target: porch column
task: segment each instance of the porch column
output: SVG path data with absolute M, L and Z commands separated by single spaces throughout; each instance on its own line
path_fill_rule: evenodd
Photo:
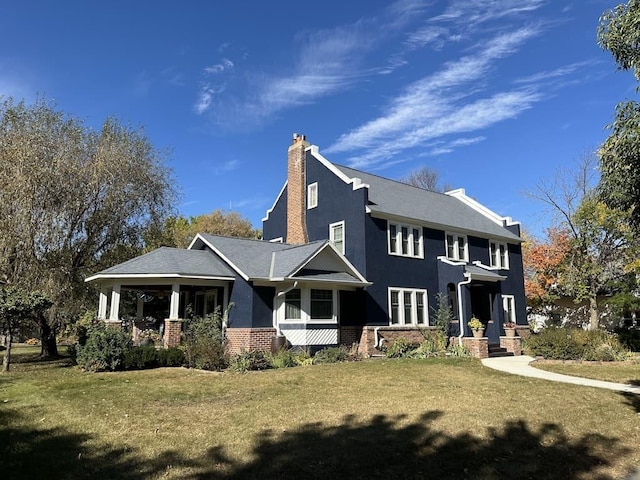
M 106 320 L 107 304 L 108 304 L 107 289 L 103 288 L 100 290 L 99 297 L 98 314 L 97 318 L 102 320 Z
M 137 320 L 141 320 L 143 318 L 144 314 L 144 302 L 142 298 L 138 297 L 137 299 L 136 318 Z
M 113 286 L 111 300 L 111 306 L 109 318 L 110 321 L 119 321 L 119 316 L 120 294 L 121 285 L 117 284 Z
M 179 319 L 180 290 L 180 284 L 172 284 L 172 291 L 170 300 L 170 304 L 169 319 L 171 320 L 175 320 Z

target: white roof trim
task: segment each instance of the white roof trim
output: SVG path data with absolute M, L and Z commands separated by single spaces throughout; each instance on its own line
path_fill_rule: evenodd
M 470 197 L 466 195 L 465 190 L 461 188 L 444 193 L 447 195 L 456 198 L 468 206 L 475 210 L 502 227 L 509 226 L 520 225 L 520 222 L 515 221 L 510 217 L 504 217 L 499 215 Z
M 294 270 L 289 278 L 293 278 L 297 274 L 313 259 L 317 256 L 327 248 L 331 249 L 342 261 L 348 268 L 351 272 L 350 273 L 364 283 L 371 284 L 360 273 L 348 260 L 343 254 L 339 252 L 332 242 L 327 240 L 322 247 L 318 249 L 315 253 L 308 258 Z
M 369 188 L 368 184 L 363 183 L 361 179 L 357 177 L 350 178 L 341 171 L 332 163 L 319 153 L 319 147 L 316 145 L 312 145 L 306 148 L 306 150 L 309 150 L 314 157 L 328 169 L 344 182 L 347 184 L 352 184 L 353 191 L 362 188 Z
M 265 217 L 261 219 L 263 222 L 268 220 L 271 213 L 272 213 L 284 192 L 287 186 L 288 181 L 285 181 L 271 208 L 267 210 Z
M 460 261 L 452 260 L 445 256 L 438 256 L 437 259 L 444 263 L 455 266 L 464 266 L 468 264 L 464 261 Z
M 170 273 L 165 274 L 97 274 L 87 278 L 83 281 L 88 282 L 101 279 L 134 279 L 157 278 L 176 278 L 193 279 L 216 280 L 234 280 L 234 277 L 218 276 L 194 275 L 186 275 Z
M 241 276 L 245 281 L 249 281 L 249 277 L 238 267 L 217 249 L 217 248 L 198 233 L 190 244 L 188 248 L 190 251 L 194 245 L 198 240 L 202 242 L 207 246 L 215 253 L 229 266 Z
M 497 267 L 488 265 L 484 265 L 481 261 L 473 261 L 472 264 L 486 270 L 496 270 L 496 271 L 501 269 L 501 267 Z
M 504 281 L 508 277 L 504 276 L 495 274 L 487 275 L 480 274 L 468 272 L 465 272 L 464 275 L 467 278 L 473 280 L 492 282 Z

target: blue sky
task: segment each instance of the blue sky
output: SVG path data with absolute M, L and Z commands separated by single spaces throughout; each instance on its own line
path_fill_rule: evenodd
M 549 0 L 351 1 L 119 1 L 0 1 L 0 95 L 31 101 L 39 94 L 56 102 L 57 107 L 98 128 L 108 115 L 134 126 L 141 126 L 157 148 L 171 148 L 170 162 L 183 195 L 177 210 L 188 217 L 221 208 L 239 211 L 258 227 L 285 180 L 287 148 L 293 132 L 305 134 L 329 160 L 395 179 L 425 165 L 438 171 L 445 183 L 460 189 L 498 213 L 510 216 L 535 233 L 548 223 L 540 205 L 521 193 L 597 147 L 604 139 L 617 102 L 635 96 L 633 75 L 617 71 L 611 56 L 596 45 L 598 16 L 619 2 L 592 0 L 570 1 Z

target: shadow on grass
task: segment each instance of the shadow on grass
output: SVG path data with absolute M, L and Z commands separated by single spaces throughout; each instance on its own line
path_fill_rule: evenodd
M 622 392 L 621 394 L 625 399 L 625 403 L 632 408 L 639 414 L 640 414 L 640 394 L 635 394 L 626 392 Z
M 293 431 L 264 431 L 255 438 L 251 457 L 239 460 L 229 455 L 221 445 L 209 449 L 205 458 L 190 459 L 175 451 L 164 452 L 152 461 L 139 459 L 134 450 L 103 449 L 90 452 L 85 445 L 90 438 L 86 435 L 71 433 L 61 429 L 27 431 L 4 426 L 15 412 L 0 412 L 0 436 L 7 440 L 0 443 L 0 463 L 12 479 L 57 478 L 127 479 L 150 478 L 171 474 L 176 478 L 201 479 L 337 479 L 342 478 L 365 479 L 385 478 L 492 479 L 510 478 L 555 479 L 578 479 L 598 467 L 610 465 L 627 453 L 627 449 L 619 445 L 618 439 L 590 433 L 579 438 L 568 438 L 560 426 L 549 424 L 533 429 L 523 421 L 508 422 L 501 429 L 490 429 L 481 437 L 477 431 L 451 435 L 433 428 L 433 423 L 443 415 L 440 411 L 425 412 L 417 421 L 411 423 L 403 416 L 392 417 L 379 415 L 364 422 L 353 415 L 345 416 L 340 426 L 328 426 L 321 423 L 306 424 Z M 592 474 L 590 478 L 607 479 L 612 477 Z
M 628 383 L 634 386 L 640 386 L 640 379 L 632 379 L 634 380 L 629 380 Z

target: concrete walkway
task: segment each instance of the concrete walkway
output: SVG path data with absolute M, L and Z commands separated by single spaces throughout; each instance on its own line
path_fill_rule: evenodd
M 482 364 L 487 367 L 507 373 L 529 377 L 538 378 L 553 381 L 593 387 L 629 393 L 640 394 L 640 386 L 633 386 L 625 384 L 595 380 L 555 373 L 535 368 L 528 364 L 534 360 L 531 356 L 521 356 L 490 358 L 482 359 Z

